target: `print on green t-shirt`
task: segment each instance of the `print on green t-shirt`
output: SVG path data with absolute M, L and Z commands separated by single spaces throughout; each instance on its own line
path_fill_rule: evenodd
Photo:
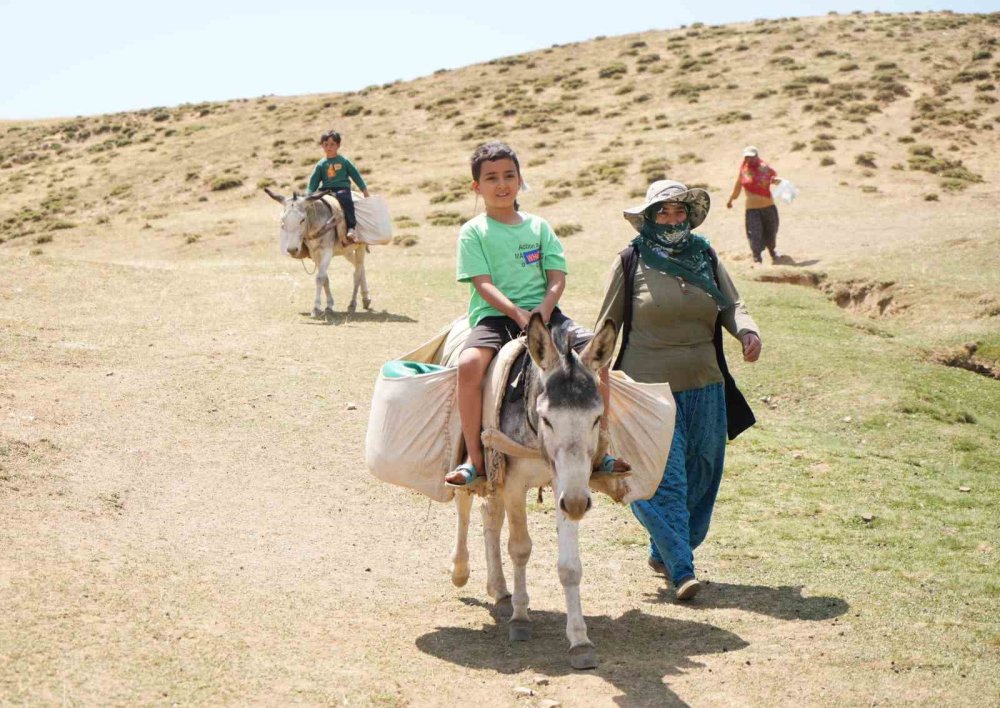
M 498 289 L 517 306 L 529 310 L 541 304 L 544 299 L 547 287 L 546 270 L 568 271 L 561 243 L 545 220 L 534 215 L 521 213 L 522 222 L 516 225 L 505 224 L 482 214 L 465 223 L 460 231 L 458 240 L 456 277 L 458 282 L 470 282 L 469 323 L 473 327 L 484 317 L 503 315 L 479 295 L 471 281 L 476 276 L 489 275 Z
M 358 171 L 351 161 L 342 155 L 336 157 L 320 160 L 316 165 L 309 181 L 308 190 L 311 194 L 320 188 L 326 190 L 349 189 L 352 180 L 363 192 L 366 188 L 366 184 Z

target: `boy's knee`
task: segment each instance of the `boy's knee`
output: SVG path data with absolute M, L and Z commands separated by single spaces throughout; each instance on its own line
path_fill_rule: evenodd
M 477 347 L 473 347 L 463 351 L 459 357 L 458 369 L 460 378 L 465 380 L 480 379 L 484 376 L 486 370 L 496 353 L 491 349 Z

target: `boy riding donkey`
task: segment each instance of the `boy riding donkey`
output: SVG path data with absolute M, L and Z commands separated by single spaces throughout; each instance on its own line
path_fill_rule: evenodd
M 547 325 L 568 327 L 575 333 L 574 348 L 581 352 L 593 335 L 577 325 L 560 311 L 557 305 L 565 287 L 567 268 L 563 248 L 548 222 L 541 218 L 518 210 L 517 195 L 523 185 L 517 156 L 509 146 L 501 142 L 491 142 L 478 146 L 471 158 L 472 188 L 484 201 L 486 212 L 466 222 L 460 230 L 457 248 L 457 281 L 470 283 L 469 325 L 473 328 L 458 360 L 458 404 L 467 459 L 445 477 L 448 486 L 460 487 L 468 485 L 484 473 L 484 457 L 481 439 L 482 411 L 482 383 L 489 365 L 504 344 L 516 338 L 525 328 L 534 312 L 538 312 Z M 631 467 L 625 462 L 606 454 L 599 468 L 603 472 L 625 472 Z M 605 413 L 601 421 L 602 434 L 607 432 L 609 393 L 607 380 L 602 378 L 601 387 Z
M 318 189 L 331 192 L 340 204 L 345 217 L 347 228 L 346 237 L 348 243 L 341 243 L 341 247 L 355 242 L 356 215 L 350 187 L 352 179 L 366 198 L 370 196 L 366 184 L 354 164 L 347 158 L 339 153 L 341 142 L 341 135 L 336 131 L 331 130 L 321 135 L 319 143 L 327 156 L 316 164 L 308 185 L 308 194 L 315 193 Z

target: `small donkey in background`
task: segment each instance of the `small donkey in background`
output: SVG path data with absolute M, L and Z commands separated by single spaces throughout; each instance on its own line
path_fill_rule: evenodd
M 311 257 L 316 265 L 316 290 L 312 316 L 319 318 L 333 315 L 333 301 L 327 273 L 329 265 L 334 256 L 343 256 L 354 265 L 353 292 L 347 311 L 356 311 L 358 289 L 362 294 L 362 304 L 366 310 L 371 309 L 371 305 L 364 264 L 367 248 L 365 244 L 349 242 L 346 237 L 346 223 L 339 204 L 335 202 L 331 204 L 321 199 L 326 193 L 318 193 L 303 197 L 295 193 L 290 197 L 283 197 L 264 187 L 266 194 L 285 207 L 280 219 L 280 241 L 291 256 L 298 258 Z M 326 295 L 326 309 L 321 311 L 321 294 L 324 290 Z

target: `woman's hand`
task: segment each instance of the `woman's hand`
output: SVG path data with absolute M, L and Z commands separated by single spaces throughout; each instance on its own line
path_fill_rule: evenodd
M 733 200 L 731 199 L 727 201 L 727 208 L 730 209 L 733 207 Z
M 740 337 L 743 350 L 743 357 L 746 362 L 754 363 L 758 360 L 762 347 L 761 341 L 757 334 L 750 332 L 746 332 Z

